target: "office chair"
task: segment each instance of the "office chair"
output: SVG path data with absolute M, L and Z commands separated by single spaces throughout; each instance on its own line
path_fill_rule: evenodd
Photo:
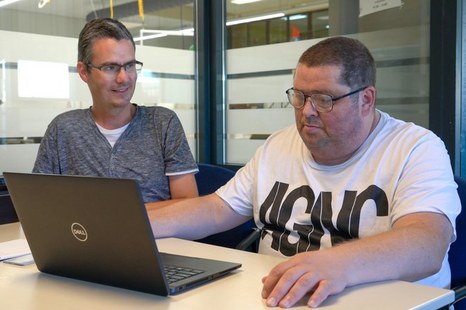
M 449 255 L 449 262 L 451 270 L 451 287 L 455 292 L 455 301 L 453 304 L 455 310 L 466 310 L 466 300 L 462 300 L 466 297 L 466 210 L 462 210 L 456 220 L 456 226 L 457 240 L 450 246 Z M 466 207 L 466 179 L 456 176 L 455 177 L 455 181 L 458 185 L 458 192 L 461 202 L 462 207 Z
M 4 179 L 0 176 L 0 224 L 6 224 L 16 222 L 18 222 L 18 218 L 16 213 L 12 202 L 7 189 Z
M 252 219 L 230 230 L 212 235 L 195 241 L 216 245 L 244 250 L 253 252 L 257 252 L 258 238 L 251 240 L 251 236 L 255 231 L 255 225 Z M 200 196 L 212 193 L 231 179 L 235 173 L 234 171 L 220 166 L 208 164 L 198 163 L 199 172 L 195 176 Z

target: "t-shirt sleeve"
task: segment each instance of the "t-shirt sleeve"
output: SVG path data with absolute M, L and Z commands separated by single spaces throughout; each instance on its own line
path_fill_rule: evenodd
M 194 173 L 198 171 L 197 165 L 190 149 L 184 130 L 180 121 L 176 114 L 172 112 L 166 128 L 164 145 L 165 145 L 164 157 L 166 170 L 165 173 L 168 176 L 179 175 L 189 173 Z
M 454 228 L 456 216 L 460 213 L 461 205 L 457 191 L 457 186 L 454 180 L 450 160 L 443 142 L 432 133 L 421 138 L 413 149 L 409 157 L 404 166 L 403 173 L 400 177 L 393 201 L 392 218 L 392 222 L 408 214 L 418 212 L 431 212 L 444 214 L 449 220 Z
M 262 147 L 259 147 L 254 156 L 245 166 L 241 168 L 229 182 L 217 190 L 215 193 L 228 203 L 233 210 L 239 214 L 246 216 L 252 216 L 253 214 L 254 195 L 256 190 L 257 182 L 256 174 L 257 172 L 257 161 L 260 157 Z

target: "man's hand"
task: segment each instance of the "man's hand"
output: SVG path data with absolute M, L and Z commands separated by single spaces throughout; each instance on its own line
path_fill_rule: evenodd
M 266 300 L 266 304 L 272 307 L 279 306 L 283 308 L 287 308 L 292 306 L 304 297 L 307 293 L 312 292 L 307 304 L 311 307 L 318 307 L 329 295 L 341 292 L 346 286 L 346 282 L 344 276 L 344 267 L 327 255 L 326 251 L 319 251 L 317 252 L 309 252 L 297 254 L 293 258 L 274 267 L 268 275 L 262 279 L 263 284 L 262 297 Z

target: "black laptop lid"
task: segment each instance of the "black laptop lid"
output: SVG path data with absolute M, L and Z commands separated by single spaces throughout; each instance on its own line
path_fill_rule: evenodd
M 86 177 L 12 173 L 5 172 L 4 176 L 14 205 L 38 269 L 43 272 L 161 295 L 168 295 L 168 289 L 162 272 L 160 259 L 137 184 L 134 180 Z M 132 210 L 128 212 L 129 205 Z

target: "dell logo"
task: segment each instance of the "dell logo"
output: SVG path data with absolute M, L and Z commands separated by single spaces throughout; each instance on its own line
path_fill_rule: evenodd
M 71 226 L 71 231 L 74 237 L 80 241 L 84 242 L 85 241 L 86 241 L 88 237 L 86 229 L 80 224 L 78 223 L 73 223 Z

